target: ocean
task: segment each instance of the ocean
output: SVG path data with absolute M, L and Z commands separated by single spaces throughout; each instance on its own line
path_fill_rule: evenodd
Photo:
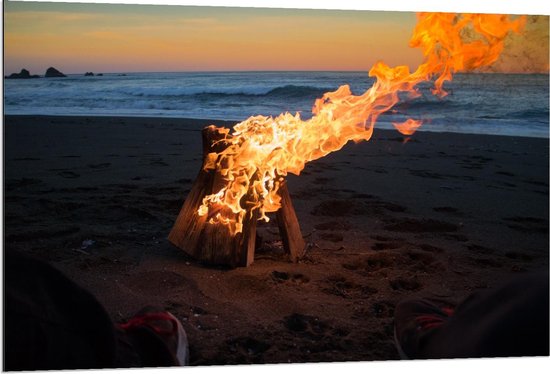
M 283 112 L 300 112 L 303 118 L 310 118 L 312 105 L 325 92 L 334 90 L 343 84 L 349 84 L 354 94 L 361 94 L 373 84 L 367 72 L 187 72 L 183 73 L 146 73 L 106 74 L 99 76 L 69 75 L 65 78 L 45 78 L 22 80 L 4 80 L 4 114 L 13 114 L 172 117 L 214 119 L 241 121 L 252 115 L 266 115 L 275 116 Z M 380 128 L 393 128 L 392 121 L 402 121 L 408 117 L 425 120 L 419 131 L 452 132 L 537 137 L 549 138 L 549 76 L 544 74 L 458 74 L 444 86 L 449 94 L 443 98 L 432 97 L 428 85 L 421 85 L 422 97 L 399 104 L 390 112 L 381 116 L 376 126 Z

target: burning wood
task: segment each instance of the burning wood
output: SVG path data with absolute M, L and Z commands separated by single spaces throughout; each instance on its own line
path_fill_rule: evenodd
M 281 211 L 278 215 L 283 239 L 289 248 L 303 246 L 297 223 L 283 178 L 289 173 L 299 175 L 307 163 L 340 149 L 349 141 L 359 142 L 370 139 L 378 117 L 391 109 L 400 101 L 413 100 L 423 94 L 417 87 L 419 83 L 433 81 L 432 94 L 442 97 L 446 95 L 442 85 L 453 78 L 451 74 L 490 65 L 497 60 L 503 49 L 505 38 L 510 31 L 519 32 L 525 23 L 525 17 L 512 18 L 506 15 L 421 13 L 409 45 L 423 49 L 424 62 L 412 73 L 408 66 L 389 67 L 382 62 L 375 63 L 368 75 L 376 78 L 374 85 L 361 95 L 355 96 L 348 85 L 344 85 L 316 100 L 312 109 L 313 117 L 303 121 L 298 114 L 285 113 L 275 117 L 254 116 L 234 126 L 234 132 L 229 135 L 229 129 L 213 128 L 208 129 L 203 167 L 170 235 L 169 240 L 196 257 L 211 263 L 226 263 L 234 265 L 248 265 L 252 260 L 257 219 L 268 220 L 267 213 Z M 422 119 L 410 119 L 394 124 L 397 130 L 406 135 L 412 135 L 422 123 Z M 291 257 L 298 258 L 301 249 L 297 249 Z
M 224 173 L 222 168 L 210 168 L 212 157 L 222 151 L 228 146 L 227 139 L 227 130 L 209 126 L 202 130 L 203 146 L 203 165 L 187 197 L 168 238 L 171 243 L 183 250 L 196 259 L 209 264 L 236 266 L 249 266 L 254 260 L 256 237 L 256 227 L 260 212 L 256 209 L 247 209 L 241 219 L 238 232 L 228 223 L 217 222 L 212 218 L 221 214 L 236 223 L 240 216 L 224 206 L 219 206 L 207 214 L 202 214 L 200 209 L 206 197 L 213 194 L 223 188 L 224 182 Z M 278 191 L 281 207 L 277 212 L 276 217 L 284 248 L 293 262 L 297 261 L 303 254 L 305 245 L 285 181 L 281 179 Z M 248 191 L 241 200 L 245 204 L 252 196 L 254 191 Z M 251 180 L 256 180 L 258 176 L 254 176 Z

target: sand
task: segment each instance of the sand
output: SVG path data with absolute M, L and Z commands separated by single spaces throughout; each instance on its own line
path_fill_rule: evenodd
M 452 305 L 474 291 L 493 287 L 511 277 L 548 268 L 549 160 L 547 139 L 419 132 L 407 141 L 396 131 L 377 130 L 369 142 L 347 145 L 344 149 L 308 165 L 301 175 L 288 177 L 289 188 L 308 247 L 306 255 L 297 265 L 286 261 L 274 222 L 258 225 L 262 244 L 251 267 L 232 270 L 202 266 L 165 240 L 202 163 L 200 128 L 208 124 L 231 126 L 231 122 L 155 118 L 5 116 L 4 140 L 5 251 L 20 250 L 49 262 L 95 294 L 115 321 L 123 321 L 144 305 L 162 305 L 180 318 L 189 336 L 192 365 L 297 362 L 358 361 L 399 359 L 393 343 L 393 311 L 396 303 L 407 297 L 428 297 Z

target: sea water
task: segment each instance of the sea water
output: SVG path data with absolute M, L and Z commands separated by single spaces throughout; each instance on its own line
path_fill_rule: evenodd
M 71 115 L 169 117 L 216 119 L 240 121 L 254 115 L 275 116 L 284 112 L 299 112 L 304 119 L 310 118 L 314 101 L 328 91 L 336 90 L 340 85 L 349 84 L 354 95 L 360 95 L 374 83 L 367 72 L 188 72 L 184 73 L 142 73 L 106 74 L 99 76 L 69 75 L 65 78 L 45 78 L 22 80 L 4 80 L 4 114 Z M 420 85 L 421 97 L 404 101 L 379 118 L 376 128 L 392 128 L 392 122 L 400 122 L 409 117 L 425 121 L 420 131 L 437 131 L 539 137 L 549 137 L 549 75 L 542 74 L 456 74 L 452 82 L 447 82 L 444 87 L 448 94 L 442 98 L 432 96 L 429 83 Z

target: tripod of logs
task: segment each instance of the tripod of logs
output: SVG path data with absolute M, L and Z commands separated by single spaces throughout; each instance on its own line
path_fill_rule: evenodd
M 218 192 L 221 187 L 223 180 L 219 170 L 204 170 L 207 154 L 214 152 L 219 153 L 228 146 L 222 140 L 227 136 L 214 126 L 208 126 L 202 130 L 203 152 L 203 165 L 181 209 L 168 238 L 171 243 L 202 263 L 213 265 L 222 265 L 232 267 L 245 267 L 253 264 L 256 240 L 256 228 L 259 216 L 255 213 L 247 214 L 243 224 L 242 232 L 232 234 L 227 226 L 221 223 L 209 223 L 206 215 L 200 216 L 198 210 L 202 203 L 205 196 Z M 281 207 L 276 213 L 276 218 L 284 249 L 292 262 L 298 261 L 304 254 L 305 244 L 288 190 L 286 182 L 283 182 L 278 191 L 281 201 Z

